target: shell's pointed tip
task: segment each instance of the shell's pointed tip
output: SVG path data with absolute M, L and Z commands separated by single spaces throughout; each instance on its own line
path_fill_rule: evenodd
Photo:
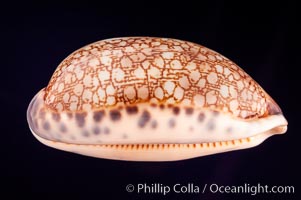
M 267 109 L 268 115 L 278 115 L 282 114 L 282 111 L 278 105 L 272 98 L 268 98 L 267 101 Z
M 278 120 L 278 125 L 269 131 L 270 133 L 279 134 L 283 134 L 287 132 L 288 124 L 288 123 L 284 116 L 283 115 L 282 111 L 276 102 L 270 97 L 268 97 L 266 102 L 266 106 L 267 112 L 266 110 L 267 115 L 272 116 L 276 116 Z

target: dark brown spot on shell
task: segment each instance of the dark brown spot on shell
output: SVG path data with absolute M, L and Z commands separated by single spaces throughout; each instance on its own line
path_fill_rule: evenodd
M 147 111 L 143 111 L 143 112 L 139 120 L 138 121 L 138 126 L 142 128 L 145 126 L 150 119 L 151 117 L 150 113 Z
M 126 109 L 126 111 L 129 115 L 138 113 L 138 107 L 136 106 L 127 106 Z
M 50 130 L 50 125 L 48 121 L 45 121 L 43 124 L 43 129 L 47 131 Z
M 158 107 L 157 106 L 157 104 L 155 103 L 151 103 L 150 106 L 154 108 Z
M 77 113 L 75 114 L 75 118 L 79 127 L 83 127 L 85 123 L 85 118 L 87 115 L 88 114 L 84 112 L 82 113 Z
M 121 114 L 119 110 L 111 110 L 110 113 L 110 117 L 112 121 L 117 121 L 121 119 Z
M 93 133 L 96 135 L 100 134 L 101 132 L 100 128 L 97 126 L 96 125 L 93 129 Z
M 160 106 L 159 106 L 162 111 L 165 107 L 165 105 L 164 104 L 160 104 Z
M 52 119 L 57 122 L 59 122 L 61 118 L 60 114 L 58 113 L 52 113 Z
M 173 107 L 173 112 L 176 116 L 177 115 L 180 113 L 180 108 L 178 107 Z
M 103 118 L 105 114 L 106 113 L 102 110 L 98 111 L 95 111 L 93 115 L 93 118 L 95 122 L 100 122 Z
M 194 110 L 193 108 L 186 108 L 185 110 L 187 115 L 192 115 Z
M 59 129 L 60 127 L 60 131 L 63 133 L 64 133 L 68 130 L 67 129 L 64 123 L 61 123 Z
M 198 120 L 199 122 L 203 122 L 205 118 L 205 114 L 201 112 L 198 116 Z
M 173 108 L 173 105 L 172 104 L 168 104 L 167 107 L 169 108 Z

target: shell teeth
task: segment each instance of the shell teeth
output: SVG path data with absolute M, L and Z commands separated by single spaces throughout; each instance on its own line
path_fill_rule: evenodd
M 191 148 L 216 148 L 224 146 L 235 145 L 244 144 L 242 143 L 250 142 L 254 139 L 254 135 L 253 137 L 244 138 L 226 141 L 210 142 L 201 143 L 185 144 L 107 144 L 99 145 L 106 148 L 123 149 L 133 150 L 134 149 L 138 150 L 139 149 L 143 150 L 144 149 L 172 149 Z

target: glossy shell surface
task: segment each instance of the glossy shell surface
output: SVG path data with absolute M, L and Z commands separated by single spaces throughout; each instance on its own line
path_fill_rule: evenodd
M 287 123 L 279 107 L 269 95 L 244 71 L 233 62 L 220 54 L 203 46 L 194 43 L 173 39 L 145 37 L 127 37 L 104 40 L 90 44 L 76 51 L 67 57 L 56 69 L 47 87 L 41 90 L 31 102 L 27 114 L 30 127 L 35 136 L 42 142 L 53 147 L 96 157 L 127 160 L 177 160 L 255 146 L 271 135 L 286 132 Z

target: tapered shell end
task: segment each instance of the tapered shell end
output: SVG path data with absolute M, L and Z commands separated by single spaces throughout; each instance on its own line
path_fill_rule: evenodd
M 278 105 L 273 99 L 269 97 L 267 100 L 267 107 L 266 105 L 267 110 L 267 114 L 270 115 L 278 115 L 282 114 L 282 111 Z

